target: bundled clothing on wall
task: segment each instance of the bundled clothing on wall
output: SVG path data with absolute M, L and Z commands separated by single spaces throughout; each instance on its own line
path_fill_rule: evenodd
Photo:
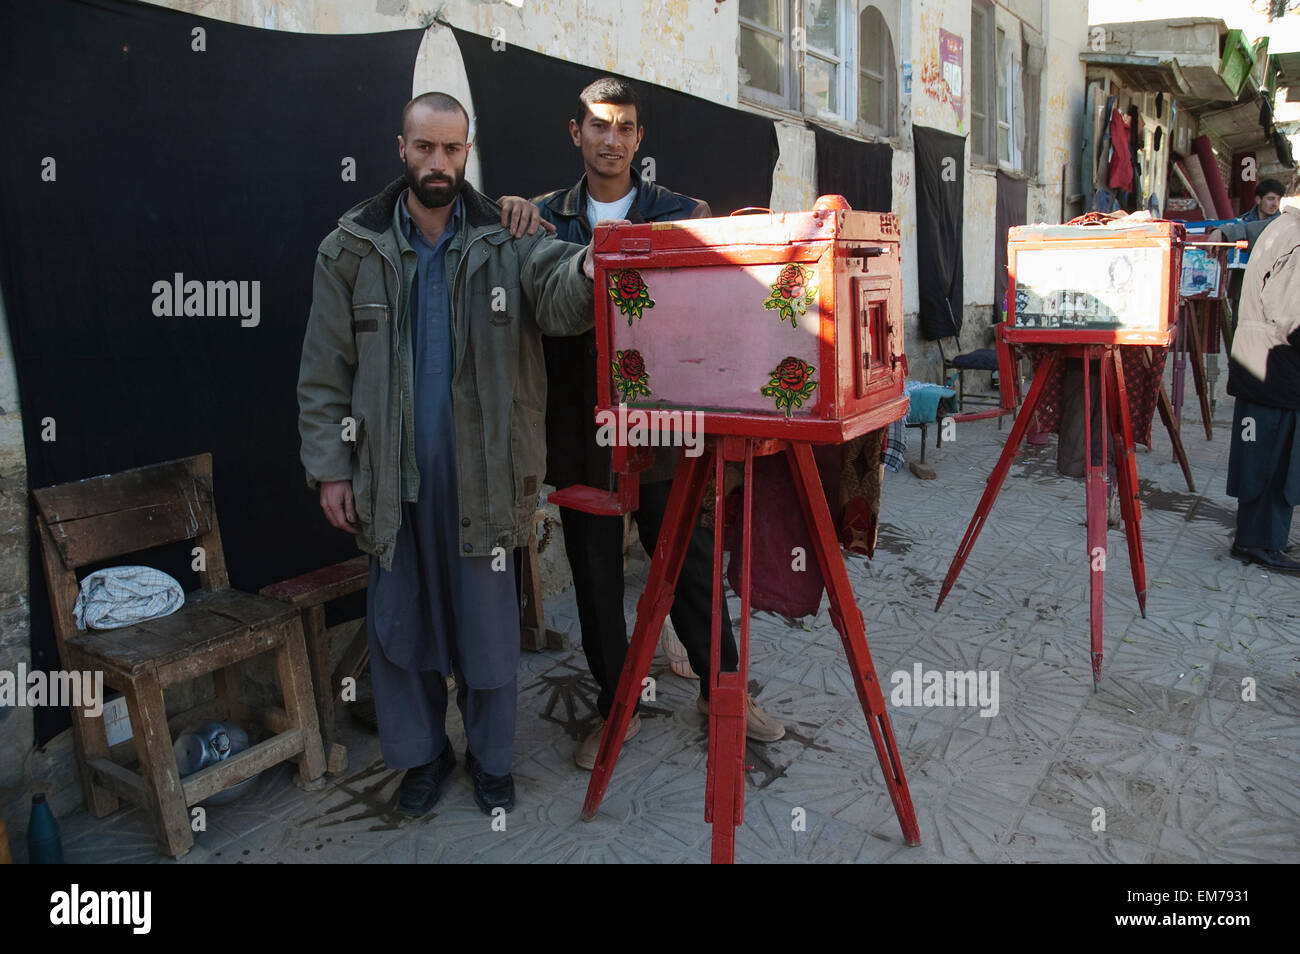
M 1132 190 L 1134 174 L 1130 145 L 1130 131 L 1123 115 L 1118 108 L 1114 108 L 1110 120 L 1109 127 L 1112 150 L 1107 184 L 1111 189 L 1127 192 Z

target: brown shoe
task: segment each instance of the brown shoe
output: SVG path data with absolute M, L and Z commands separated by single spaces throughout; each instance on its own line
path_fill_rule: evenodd
M 746 697 L 747 704 L 746 735 L 748 739 L 759 742 L 773 742 L 784 738 L 785 730 L 783 724 L 760 708 L 747 692 Z M 709 713 L 709 703 L 702 695 L 697 700 L 697 708 L 706 717 Z
M 580 769 L 591 771 L 595 764 L 607 719 L 602 718 L 581 744 L 574 757 L 575 763 Z M 629 723 L 624 739 L 625 743 L 639 733 L 641 726 L 641 721 L 639 715 L 634 713 Z

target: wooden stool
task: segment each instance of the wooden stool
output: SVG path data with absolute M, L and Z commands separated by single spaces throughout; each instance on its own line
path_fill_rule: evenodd
M 347 771 L 347 749 L 338 740 L 335 701 L 344 676 L 357 678 L 367 659 L 365 624 L 354 637 L 337 670 L 331 672 L 329 640 L 325 625 L 325 604 L 368 587 L 369 557 L 361 556 L 264 587 L 259 592 L 263 595 L 290 603 L 299 610 L 305 636 L 328 772 L 334 774 Z

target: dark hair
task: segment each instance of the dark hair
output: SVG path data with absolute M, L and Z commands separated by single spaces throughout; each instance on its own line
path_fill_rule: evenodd
M 584 123 L 591 104 L 599 103 L 619 105 L 631 105 L 636 109 L 637 127 L 641 127 L 641 106 L 639 98 L 630 83 L 614 77 L 602 77 L 590 84 L 580 92 L 578 106 L 574 118 L 580 127 Z
M 462 104 L 455 98 L 446 93 L 431 91 L 419 95 L 409 101 L 403 109 L 401 117 L 401 134 L 405 136 L 409 115 L 416 106 L 422 105 L 441 112 L 460 112 L 464 118 L 468 128 L 470 124 L 468 113 Z
M 1260 196 L 1267 193 L 1273 193 L 1280 197 L 1285 195 L 1285 189 L 1277 179 L 1269 178 L 1261 181 L 1256 188 L 1256 196 Z

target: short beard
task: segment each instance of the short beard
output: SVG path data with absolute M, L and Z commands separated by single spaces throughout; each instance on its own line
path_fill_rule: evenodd
M 415 171 L 408 165 L 405 169 L 405 179 L 411 192 L 426 209 L 442 208 L 450 204 L 460 195 L 466 184 L 463 176 L 457 178 L 454 173 L 451 175 L 452 181 L 450 185 L 421 183 Z

